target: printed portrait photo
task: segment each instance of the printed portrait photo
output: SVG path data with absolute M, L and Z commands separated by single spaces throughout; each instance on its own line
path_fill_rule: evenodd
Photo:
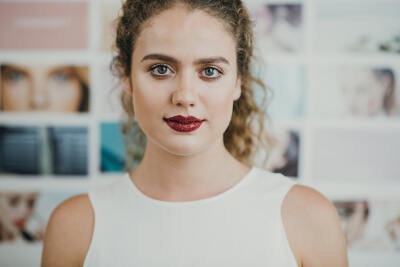
M 86 175 L 88 171 L 88 131 L 86 127 L 52 127 L 18 126 L 0 125 L 0 175 Z
M 49 0 L 39 1 L 0 1 L 0 50 L 75 50 L 82 50 L 88 48 L 88 35 L 89 31 L 88 22 L 88 10 L 89 3 L 86 1 L 53 1 Z
M 313 91 L 314 98 L 312 116 L 317 117 L 348 118 L 388 118 L 400 116 L 400 89 L 399 84 L 400 66 L 373 66 L 351 65 L 339 65 L 335 66 L 321 66 L 317 68 L 317 72 L 315 78 L 315 87 Z
M 16 192 L 0 191 L 0 243 L 30 243 L 39 242 L 43 240 L 46 225 L 51 213 L 57 205 L 66 199 L 79 193 L 52 192 L 48 191 L 32 192 Z
M 300 148 L 301 150 L 300 141 L 300 130 L 288 127 L 278 126 L 280 127 L 274 127 L 274 130 L 271 130 L 267 141 L 268 145 L 267 149 L 258 150 L 255 156 L 253 163 L 264 169 L 275 173 L 279 173 L 292 178 L 298 178 L 300 175 Z
M 349 201 L 335 201 L 333 202 L 338 212 L 345 235 L 348 248 L 352 250 L 377 251 L 391 251 L 400 252 L 400 203 L 395 201 L 380 201 L 358 200 L 353 200 Z
M 259 1 L 256 3 L 250 2 L 248 3 L 249 11 L 255 22 L 256 47 L 259 49 L 261 53 L 270 54 L 278 52 L 279 53 L 296 53 L 303 52 L 304 49 L 303 44 L 304 40 L 303 33 L 303 12 L 301 3 L 269 3 L 266 1 Z
M 6 112 L 26 112 L 31 111 L 68 113 L 79 112 L 89 112 L 90 94 L 88 66 L 60 65 L 52 65 L 8 63 L 4 63 L 0 65 L 1 76 L 0 83 L 0 97 L 1 101 L 0 110 Z

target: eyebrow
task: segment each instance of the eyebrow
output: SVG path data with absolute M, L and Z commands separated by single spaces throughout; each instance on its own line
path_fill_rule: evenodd
M 8 64 L 3 64 L 2 66 L 1 64 L 1 69 L 2 73 L 6 73 L 6 72 L 11 70 L 14 71 L 23 72 L 25 74 L 29 74 L 29 68 L 23 67 L 23 66 Z
M 228 60 L 226 58 L 222 57 L 211 57 L 209 58 L 205 58 L 199 59 L 194 62 L 195 65 L 203 64 L 218 63 L 224 63 L 229 65 L 230 64 Z M 175 64 L 178 63 L 178 60 L 172 57 L 166 55 L 158 54 L 150 54 L 145 56 L 144 56 L 142 60 L 141 61 L 149 60 L 154 59 L 161 60 L 166 62 L 175 63 Z

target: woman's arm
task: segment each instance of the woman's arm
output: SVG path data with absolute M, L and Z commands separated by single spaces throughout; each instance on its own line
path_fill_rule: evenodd
M 336 209 L 330 201 L 317 191 L 309 187 L 300 185 L 295 185 L 288 193 L 282 205 L 282 217 L 290 246 L 301 263 L 300 267 L 348 267 L 346 244 L 344 235 Z
M 52 213 L 47 226 L 43 245 L 42 260 L 41 267 L 75 267 L 82 266 L 90 244 L 94 223 L 94 214 L 87 194 L 85 195 L 79 195 L 68 199 L 59 205 Z

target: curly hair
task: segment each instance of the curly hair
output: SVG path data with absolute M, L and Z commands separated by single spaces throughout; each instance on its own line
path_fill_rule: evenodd
M 232 120 L 223 135 L 224 146 L 237 160 L 251 165 L 257 149 L 261 147 L 267 147 L 269 138 L 264 131 L 264 123 L 268 117 L 264 108 L 266 100 L 266 87 L 261 81 L 252 76 L 250 68 L 252 64 L 254 42 L 252 22 L 246 9 L 241 0 L 150 0 L 146 1 L 136 0 L 127 0 L 122 7 L 122 13 L 117 22 L 116 40 L 113 49 L 116 53 L 111 64 L 111 69 L 119 78 L 130 77 L 132 56 L 136 41 L 145 22 L 156 15 L 179 4 L 191 11 L 200 10 L 220 20 L 236 42 L 237 68 L 238 74 L 241 80 L 241 96 L 233 104 Z M 145 145 L 145 137 L 134 117 L 135 116 L 131 97 L 127 92 L 122 92 L 121 99 L 123 107 L 128 116 L 123 124 L 122 130 L 129 159 L 127 165 L 129 169 L 137 160 L 136 152 Z M 256 102 L 253 87 L 259 87 L 261 92 L 257 92 L 259 103 Z

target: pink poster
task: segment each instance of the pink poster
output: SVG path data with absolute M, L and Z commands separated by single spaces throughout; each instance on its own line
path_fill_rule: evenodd
M 88 2 L 24 2 L 0 2 L 0 49 L 8 49 L 12 50 L 17 49 L 86 49 L 88 41 Z

